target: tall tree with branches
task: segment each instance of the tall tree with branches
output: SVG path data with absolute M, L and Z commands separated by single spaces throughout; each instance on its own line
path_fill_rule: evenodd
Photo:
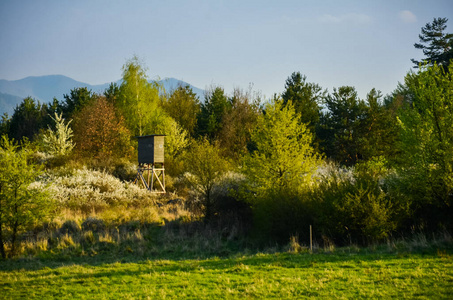
M 123 66 L 123 81 L 120 87 L 120 93 L 117 105 L 123 115 L 130 130 L 136 135 L 152 134 L 151 130 L 155 127 L 164 111 L 159 105 L 159 91 L 160 85 L 156 82 L 149 82 L 146 73 L 146 69 L 140 61 L 138 57 L 135 56 Z
M 425 60 L 430 66 L 437 62 L 437 65 L 442 66 L 446 68 L 450 64 L 450 60 L 453 59 L 453 34 L 444 32 L 447 26 L 446 24 L 448 20 L 447 18 L 434 18 L 433 23 L 427 23 L 421 30 L 421 34 L 419 35 L 420 43 L 415 43 L 414 47 L 422 50 L 425 57 L 422 61 L 411 59 L 417 69 Z

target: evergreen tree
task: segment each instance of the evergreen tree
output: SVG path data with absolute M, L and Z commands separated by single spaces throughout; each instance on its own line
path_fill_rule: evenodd
M 362 140 L 360 153 L 361 153 L 363 160 L 367 161 L 380 156 L 390 161 L 395 161 L 398 153 L 397 145 L 399 128 L 398 128 L 396 115 L 397 113 L 397 107 L 391 102 L 387 104 L 382 100 L 382 96 L 380 92 L 373 89 L 367 94 L 366 103 L 365 118 L 361 126 L 363 135 L 359 138 Z
M 106 88 L 104 92 L 104 96 L 105 96 L 107 101 L 115 105 L 116 105 L 118 100 L 119 100 L 120 94 L 120 87 L 115 83 L 111 83 L 108 88 Z
M 10 130 L 10 125 L 11 119 L 9 115 L 5 112 L 1 117 L 0 124 L 0 134 L 1 136 L 6 135 L 8 135 Z
M 228 101 L 228 99 L 224 93 L 224 90 L 220 87 L 214 87 L 207 91 L 206 90 L 205 98 L 205 102 L 201 106 L 201 111 L 198 117 L 198 134 L 203 136 L 207 136 L 210 141 L 212 141 L 217 138 L 220 131 L 222 127 L 222 122 L 224 117 L 227 113 L 230 108 L 230 104 Z
M 314 133 L 315 131 L 315 127 L 318 123 L 320 118 L 320 104 L 325 92 L 323 92 L 320 86 L 316 84 L 306 82 L 307 77 L 299 72 L 294 72 L 286 81 L 285 86 L 285 90 L 282 95 L 283 102 L 285 105 L 290 101 L 292 102 L 297 113 L 299 113 L 301 122 L 306 124 L 309 129 Z
M 64 100 L 61 105 L 61 109 L 63 112 L 63 116 L 68 119 L 70 118 L 84 107 L 90 104 L 96 99 L 96 95 L 89 90 L 85 87 L 81 87 L 79 88 L 75 88 L 70 91 L 70 94 L 64 94 Z
M 40 129 L 47 127 L 47 120 L 48 108 L 47 104 L 42 104 L 38 101 L 35 100 L 30 97 L 27 97 L 16 107 L 8 125 L 9 127 L 9 137 L 16 140 L 21 140 L 25 138 L 32 140 L 39 133 Z
M 448 20 L 447 18 L 434 18 L 433 23 L 427 23 L 421 30 L 422 33 L 419 35 L 420 43 L 415 43 L 414 47 L 422 50 L 425 57 L 422 61 L 411 59 L 411 60 L 415 65 L 415 69 L 426 60 L 430 66 L 436 63 L 440 66 L 448 67 L 452 58 L 453 60 L 453 34 L 444 32 L 447 26 L 446 24 Z
M 334 90 L 333 94 L 326 97 L 325 101 L 328 111 L 322 115 L 320 135 L 322 141 L 321 145 L 327 156 L 344 165 L 352 165 L 362 158 L 362 146 L 365 127 L 367 109 L 365 103 L 357 97 L 357 93 L 353 87 L 344 86 Z

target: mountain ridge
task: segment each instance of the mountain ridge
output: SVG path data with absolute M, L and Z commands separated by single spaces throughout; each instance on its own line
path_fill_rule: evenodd
M 10 80 L 0 79 L 0 114 L 7 113 L 11 115 L 15 107 L 26 97 L 31 97 L 43 103 L 50 103 L 54 97 L 62 101 L 64 94 L 69 94 L 71 89 L 85 87 L 95 93 L 103 93 L 112 82 L 97 85 L 93 85 L 75 80 L 65 75 L 45 75 L 41 76 L 30 76 L 16 80 Z M 204 90 L 196 87 L 184 81 L 173 78 L 166 78 L 159 81 L 167 92 L 177 88 L 178 85 L 189 85 L 201 101 L 204 97 Z M 120 85 L 122 81 L 121 79 L 114 82 Z

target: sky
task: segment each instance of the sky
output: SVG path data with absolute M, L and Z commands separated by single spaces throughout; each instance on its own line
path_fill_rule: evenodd
M 344 85 L 354 86 L 362 99 L 374 87 L 385 95 L 392 92 L 412 67 L 411 58 L 423 59 L 422 51 L 414 48 L 422 27 L 437 17 L 448 17 L 447 32 L 453 32 L 453 0 L 372 0 L 350 1 L 269 0 L 183 1 L 169 0 L 165 1 L 63 0 L 0 0 L 0 79 L 15 80 L 30 76 L 61 74 L 79 81 L 95 85 L 116 81 L 122 77 L 122 66 L 135 55 L 140 58 L 150 79 L 177 78 L 203 89 L 213 85 L 222 86 L 227 94 L 232 94 L 234 88 L 248 89 L 250 86 L 266 98 L 283 92 L 286 80 L 294 71 L 307 75 L 307 81 L 316 83 L 329 91 Z

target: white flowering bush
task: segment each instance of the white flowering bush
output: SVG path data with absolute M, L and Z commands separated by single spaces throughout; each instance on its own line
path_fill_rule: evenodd
M 34 187 L 41 185 L 47 185 L 51 196 L 63 207 L 74 209 L 78 209 L 85 212 L 98 211 L 109 207 L 138 205 L 138 201 L 151 200 L 152 202 L 154 196 L 147 191 L 131 183 L 124 182 L 113 176 L 105 172 L 91 170 L 84 168 L 64 175 L 48 174 L 39 181 L 34 183 Z
M 55 118 L 51 117 L 55 124 L 55 130 L 53 130 L 49 127 L 43 136 L 43 141 L 44 147 L 47 153 L 53 156 L 63 156 L 69 154 L 73 149 L 75 145 L 72 140 L 73 135 L 73 131 L 70 127 L 71 120 L 65 124 L 65 120 L 62 116 L 62 112 L 59 116 L 56 112 L 55 114 Z

